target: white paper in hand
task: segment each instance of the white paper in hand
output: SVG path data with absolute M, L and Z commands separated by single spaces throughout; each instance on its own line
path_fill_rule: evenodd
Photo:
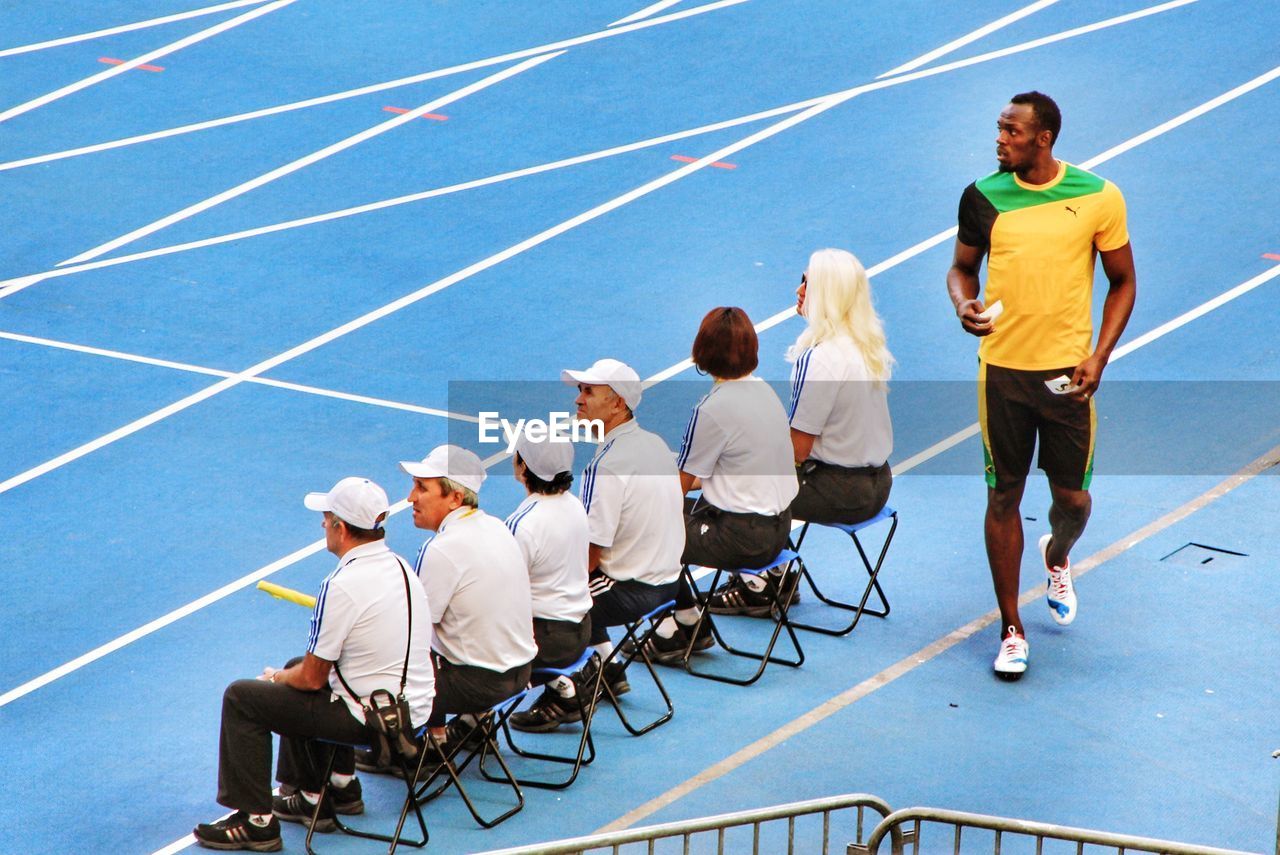
M 1064 395 L 1073 393 L 1081 387 L 1071 384 L 1071 377 L 1064 374 L 1046 381 L 1045 382 L 1046 387 L 1053 393 L 1057 395 Z
M 1002 300 L 997 300 L 996 302 L 977 315 L 978 318 L 985 321 L 992 322 L 1002 314 L 1003 310 Z

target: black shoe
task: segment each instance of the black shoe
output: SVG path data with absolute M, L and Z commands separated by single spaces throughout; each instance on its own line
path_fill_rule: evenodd
M 353 778 L 346 787 L 339 788 L 331 784 L 328 793 L 335 813 L 347 815 L 356 815 L 364 813 L 364 805 L 362 799 L 362 788 L 358 778 Z M 278 789 L 278 796 L 289 796 L 299 791 L 296 787 L 289 784 L 281 783 Z
M 715 643 L 707 623 L 703 620 L 690 650 L 690 641 L 692 628 L 678 622 L 676 632 L 669 638 L 664 638 L 655 633 L 651 635 L 645 646 L 645 653 L 652 662 L 665 665 L 683 666 L 686 658 L 686 651 L 697 652 L 712 648 Z
M 327 793 L 327 797 L 335 813 L 346 815 L 356 815 L 364 813 L 364 804 L 362 800 L 362 788 L 359 778 L 353 778 L 345 787 L 339 788 L 331 784 Z
M 629 692 L 631 688 L 626 678 L 626 665 L 617 661 L 610 661 L 605 669 L 604 681 L 608 686 L 609 691 L 615 699 Z M 601 660 L 598 653 L 592 656 L 582 670 L 573 676 L 577 689 L 589 691 L 596 681 Z M 619 651 L 619 655 L 626 655 L 624 651 Z M 635 649 L 633 644 L 630 649 Z
M 752 617 L 769 617 L 772 613 L 776 598 L 774 582 L 765 576 L 765 588 L 758 592 L 751 589 L 739 574 L 734 574 L 728 583 L 708 597 L 707 606 L 710 612 L 714 614 L 747 616 Z
M 405 774 L 397 763 L 381 764 L 376 751 L 367 749 L 356 749 L 355 754 L 355 765 L 358 770 L 378 774 L 385 774 L 403 778 Z
M 298 823 L 309 827 L 313 826 L 317 833 L 329 833 L 335 831 L 337 827 L 333 815 L 333 809 L 327 798 L 323 804 L 318 818 L 313 822 L 316 806 L 307 800 L 299 790 L 287 796 L 274 796 L 273 801 L 272 812 L 278 820 Z
M 801 593 L 799 585 L 801 572 L 792 570 L 784 572 L 782 581 L 779 587 L 779 594 L 780 602 L 791 591 L 791 598 L 788 607 L 793 606 L 801 602 Z
M 455 746 L 461 746 L 459 750 L 468 749 L 478 749 L 483 744 L 487 730 L 492 727 L 492 713 L 487 711 L 481 714 L 463 714 L 455 716 L 447 723 L 445 737 L 441 746 L 447 756 Z
M 547 732 L 557 729 L 561 724 L 581 721 L 578 698 L 564 698 L 550 688 L 545 688 L 540 696 L 528 710 L 513 714 L 510 719 L 511 727 L 524 732 Z
M 207 848 L 222 850 L 246 850 L 262 852 L 280 851 L 283 847 L 279 822 L 273 816 L 265 827 L 259 827 L 250 822 L 245 811 L 238 811 L 225 819 L 209 824 L 200 824 L 192 831 L 197 843 Z

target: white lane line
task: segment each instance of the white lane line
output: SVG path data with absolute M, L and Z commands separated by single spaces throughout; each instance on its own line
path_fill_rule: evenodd
M 0 696 L 0 708 L 52 682 L 126 646 L 207 606 L 270 575 L 278 570 L 325 550 L 325 541 L 321 539 L 311 543 L 253 572 L 86 653 L 7 692 Z
M 1192 3 L 1198 0 L 1175 0 L 1135 12 L 934 68 L 801 101 L 764 111 L 601 151 L 436 189 L 275 224 L 79 265 L 66 263 L 53 270 L 0 280 L 0 300 L 47 279 L 192 250 L 360 214 L 582 163 L 796 111 L 819 105 L 827 99 L 884 89 L 978 64 L 1125 23 Z M 871 276 L 878 269 L 886 269 L 955 235 L 953 228 L 909 249 L 868 271 Z M 1280 70 L 1280 67 L 1220 97 L 1225 102 L 1264 83 Z M 1195 117 L 1185 114 L 1167 123 L 1171 127 Z M 1147 132 L 1153 138 L 1163 132 L 1158 128 Z M 1212 108 L 1201 105 L 1198 115 Z
M 266 0 L 234 0 L 232 1 L 189 11 L 94 31 L 77 35 L 57 38 L 12 48 L 0 49 L 0 58 L 86 41 L 198 17 L 242 7 L 259 5 Z
M 0 339 L 103 357 L 191 373 L 226 378 L 235 376 L 233 372 L 192 364 L 149 357 L 112 350 L 4 331 L 0 331 Z M 249 377 L 245 382 L 318 396 L 402 411 L 475 423 L 479 423 L 479 418 L 475 416 L 368 396 L 342 392 L 335 390 L 260 377 Z
M 357 97 L 534 56 L 677 21 L 740 4 L 748 0 L 718 0 L 711 3 L 668 15 L 610 30 L 605 30 L 484 59 L 354 89 L 229 116 L 87 146 L 1 163 L 0 171 L 8 170 L 204 130 Z
M 562 51 L 531 58 L 424 104 L 388 120 L 267 172 L 261 175 L 75 256 L 61 264 L 74 264 L 90 260 L 293 173 L 417 119 L 423 114 L 431 112 L 531 69 L 551 59 L 564 55 Z
M 877 76 L 877 80 L 914 70 L 938 58 L 954 51 L 1058 2 L 1060 0 L 1039 0 L 971 32 L 928 53 Z
M 1 112 L 0 117 L 1 122 L 30 111 L 124 73 L 138 66 L 170 54 L 292 4 L 297 0 L 275 0 L 248 12 L 208 28 L 96 74 Z
M 631 23 L 648 18 L 682 1 L 680 0 L 659 0 L 659 1 L 634 13 L 616 21 L 607 26 L 614 27 Z
M 820 97 L 683 131 L 491 176 L 351 207 L 169 246 L 73 265 L 69 264 L 39 273 L 0 280 L 0 300 L 43 280 L 106 268 L 251 238 L 363 214 L 474 189 L 590 162 L 795 112 L 822 102 Z
M 705 785 L 723 776 L 927 663 L 999 620 L 999 610 L 993 610 L 950 632 L 885 669 L 808 711 L 694 776 L 599 829 L 594 833 L 605 833 L 625 829 Z M 1266 471 L 1280 464 L 1280 446 L 1272 449 L 1208 491 L 1073 565 L 1073 575 L 1077 578 L 1120 555 L 1154 535 L 1172 526 Z M 1044 582 L 1039 583 L 1021 593 L 1018 606 L 1027 606 L 1044 596 Z

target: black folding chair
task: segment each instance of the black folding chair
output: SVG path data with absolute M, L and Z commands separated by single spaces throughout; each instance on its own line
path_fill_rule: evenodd
M 765 588 L 773 600 L 772 606 L 774 625 L 770 638 L 763 651 L 746 650 L 729 644 L 722 635 L 707 606 L 707 595 L 700 593 L 689 565 L 683 565 L 682 572 L 685 583 L 691 587 L 702 609 L 699 619 L 692 629 L 689 645 L 684 654 L 683 664 L 686 671 L 695 676 L 737 685 L 751 685 L 760 678 L 769 663 L 798 668 L 804 661 L 804 653 L 788 616 L 788 611 L 795 588 L 770 585 Z M 729 653 L 735 656 L 759 661 L 759 666 L 752 675 L 745 677 L 697 669 L 693 664 L 692 650 L 703 623 L 707 624 L 715 641 Z M 727 573 L 743 573 L 761 575 L 783 566 L 783 577 L 792 564 L 799 560 L 799 554 L 789 549 L 783 549 L 771 562 L 763 567 L 751 569 L 716 568 L 709 591 L 717 591 L 721 578 Z M 785 629 L 796 658 L 786 658 L 774 655 L 775 644 Z
M 455 743 L 442 744 L 428 731 L 426 735 L 426 751 L 438 765 L 419 783 L 415 796 L 419 806 L 438 797 L 451 786 L 455 787 L 474 820 L 484 828 L 494 827 L 519 812 L 524 807 L 524 797 L 520 785 L 502 757 L 495 738 L 497 733 L 506 726 L 509 718 L 530 690 L 526 687 L 508 699 L 497 704 L 489 710 L 475 714 L 465 735 Z M 484 779 L 506 785 L 512 791 L 516 804 L 493 818 L 484 817 L 479 811 L 461 779 L 461 774 L 471 763 L 479 758 L 478 766 L 483 769 L 485 757 L 491 754 L 503 772 L 500 776 L 484 774 Z
M 559 781 L 550 781 L 517 777 L 517 782 L 524 786 L 545 789 L 565 789 L 574 782 L 582 766 L 590 764 L 595 758 L 595 748 L 591 733 L 591 724 L 597 704 L 599 681 L 597 678 L 590 692 L 581 686 L 575 695 L 582 726 L 582 733 L 575 756 L 569 756 L 533 751 L 519 747 L 514 740 L 508 718 L 504 720 L 501 728 L 506 742 L 511 751 L 520 757 L 573 766 L 568 777 Z M 576 662 L 565 668 L 536 668 L 533 673 L 540 683 L 548 682 L 556 677 L 563 676 L 571 679 L 584 668 L 596 653 L 589 646 Z M 497 777 L 492 777 L 486 769 L 483 755 L 479 767 L 482 774 L 489 780 L 502 781 Z
M 845 627 L 826 627 L 792 620 L 791 625 L 797 628 L 834 636 L 843 636 L 851 633 L 864 615 L 886 618 L 890 611 L 888 600 L 879 582 L 878 577 L 898 525 L 898 514 L 893 508 L 886 506 L 875 516 L 858 524 L 818 524 L 844 532 L 851 538 L 868 578 L 867 584 L 857 605 L 824 595 L 815 582 L 809 569 L 802 558 L 798 559 L 800 577 L 796 581 L 796 588 L 803 579 L 818 600 L 832 607 L 854 613 L 851 622 Z M 858 536 L 859 532 L 890 519 L 891 524 L 873 566 Z M 794 549 L 798 553 L 811 524 L 805 522 L 794 542 Z M 874 591 L 879 601 L 879 607 L 868 608 L 866 604 Z
M 336 812 L 332 815 L 337 831 L 353 836 L 389 843 L 388 855 L 392 855 L 401 843 L 417 848 L 425 846 L 429 839 L 426 822 L 417 799 L 415 786 L 428 754 L 424 742 L 427 730 L 424 726 L 416 732 L 419 749 L 417 759 L 409 762 L 393 745 L 392 755 L 401 773 L 407 790 L 394 833 L 389 835 L 357 829 L 344 823 Z M 305 839 L 305 847 L 308 855 L 316 855 L 311 842 L 330 787 L 330 782 L 337 746 L 348 744 L 322 740 L 316 740 L 333 746 L 324 768 L 323 785 Z M 402 833 L 408 814 L 412 808 L 420 829 L 420 840 L 407 840 L 402 838 Z M 357 750 L 371 750 L 369 745 L 351 745 Z

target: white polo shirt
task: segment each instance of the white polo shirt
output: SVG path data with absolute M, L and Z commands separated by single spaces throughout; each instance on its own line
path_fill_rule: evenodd
M 578 497 L 567 491 L 556 495 L 532 494 L 507 518 L 506 525 L 515 537 L 526 563 L 534 617 L 548 620 L 580 622 L 590 610 L 593 602 L 588 587 L 588 516 Z
M 422 546 L 415 567 L 427 594 L 435 630 L 433 646 L 447 661 L 503 672 L 530 662 L 538 652 L 533 640 L 530 587 L 524 559 L 519 546 L 502 521 L 480 510 L 464 506 L 449 513 L 442 521 L 436 536 Z
M 635 580 L 652 585 L 666 584 L 678 579 L 684 545 L 683 498 L 673 454 L 660 437 L 643 429 L 632 419 L 612 429 L 605 437 L 597 453 L 583 471 L 580 494 L 588 516 L 590 542 L 602 548 L 599 568 L 604 574 L 617 581 Z
M 879 466 L 886 462 L 892 450 L 892 428 L 887 401 L 887 384 L 877 384 L 871 378 L 862 355 L 852 340 L 845 335 L 810 346 L 794 362 L 791 377 L 790 425 L 797 430 L 817 436 L 810 456 L 822 462 L 847 467 Z
M 383 540 L 350 548 L 320 586 L 312 616 L 307 651 L 322 659 L 336 663 L 348 685 L 361 697 L 354 699 L 331 669 L 328 682 L 333 692 L 344 700 L 354 718 L 365 721 L 361 705 L 375 689 L 384 689 L 397 696 L 405 660 L 409 620 L 404 579 L 408 571 L 403 559 L 391 552 Z M 405 691 L 414 724 L 422 726 L 428 719 L 434 699 L 434 672 L 429 655 L 432 633 L 431 611 L 425 594 L 417 579 L 409 572 L 408 599 L 412 606 L 412 633 Z
M 780 401 L 768 384 L 752 375 L 741 378 L 718 382 L 693 410 L 676 464 L 680 470 L 701 479 L 703 498 L 715 507 L 731 512 L 776 515 L 788 508 L 798 489 L 787 417 Z

